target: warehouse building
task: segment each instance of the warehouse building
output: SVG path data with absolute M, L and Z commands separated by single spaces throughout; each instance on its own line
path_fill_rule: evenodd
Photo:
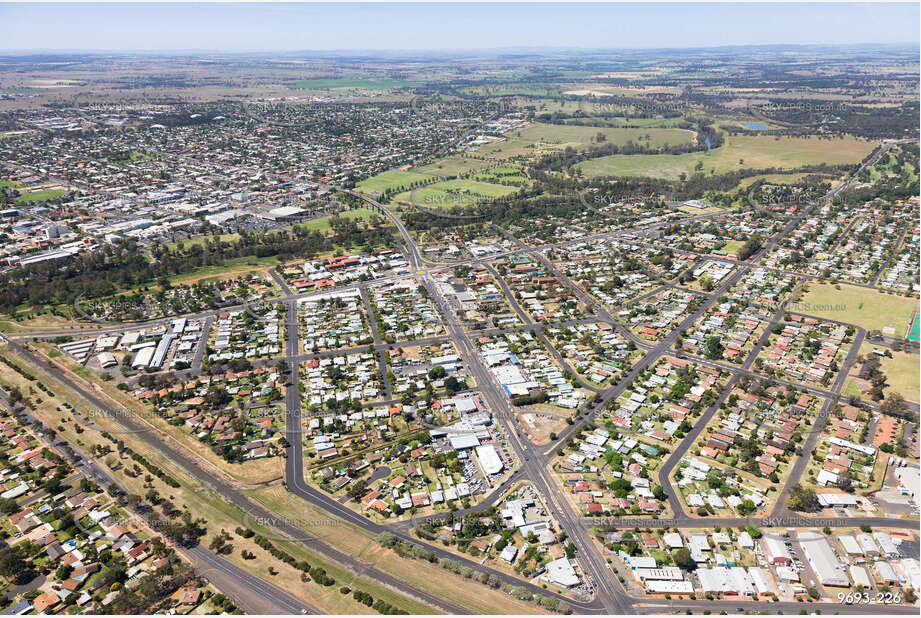
M 807 560 L 823 586 L 834 586 L 849 587 L 850 583 L 843 568 L 826 539 L 821 533 L 804 531 L 798 534 L 799 541 L 806 556 Z

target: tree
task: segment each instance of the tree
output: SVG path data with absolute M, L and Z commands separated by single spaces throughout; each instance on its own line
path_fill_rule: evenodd
M 19 508 L 17 503 L 15 499 L 9 498 L 0 499 L 0 513 L 8 515 L 15 513 Z
M 722 358 L 724 348 L 723 347 L 720 337 L 715 335 L 707 338 L 705 346 L 705 354 L 708 359 L 713 360 L 718 360 Z
M 819 510 L 819 503 L 816 492 L 814 489 L 804 487 L 798 483 L 791 488 L 791 493 L 788 505 L 791 510 L 810 512 L 814 512 Z
M 671 555 L 675 565 L 681 568 L 690 569 L 694 568 L 695 564 L 696 564 L 692 558 L 690 552 L 687 548 L 680 548 L 673 551 Z
M 28 580 L 30 575 L 28 567 L 22 554 L 21 546 L 9 547 L 4 544 L 0 544 L 0 575 L 15 583 L 20 583 Z
M 904 397 L 898 393 L 891 393 L 880 406 L 881 412 L 894 416 L 905 416 L 907 409 Z

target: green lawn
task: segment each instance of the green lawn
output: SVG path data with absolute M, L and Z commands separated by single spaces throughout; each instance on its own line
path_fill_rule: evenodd
M 379 195 L 388 189 L 393 190 L 403 188 L 408 188 L 413 182 L 423 182 L 431 180 L 431 176 L 415 172 L 395 170 L 391 170 L 382 173 L 362 181 L 357 184 L 356 189 L 364 193 Z
M 483 169 L 489 165 L 489 163 L 480 159 L 461 157 L 447 157 L 430 164 L 413 169 L 420 173 L 447 176 L 457 176 L 471 171 Z
M 433 209 L 449 209 L 473 205 L 480 198 L 495 198 L 507 196 L 519 190 L 515 187 L 491 184 L 472 180 L 463 180 L 457 179 L 430 185 L 420 188 L 415 191 L 404 192 L 394 197 L 394 201 L 405 204 L 412 204 Z
M 337 216 L 346 219 L 358 219 L 365 220 L 370 219 L 371 215 L 384 216 L 367 209 L 353 209 L 331 216 L 315 219 L 300 225 L 312 230 L 324 231 L 330 229 L 330 222 L 333 216 Z
M 207 241 L 213 238 L 213 236 L 200 236 L 175 242 L 167 244 L 168 249 L 174 249 L 180 244 L 187 248 L 193 246 L 204 246 Z M 234 233 L 229 233 L 227 234 L 220 234 L 218 237 L 221 242 L 232 242 L 240 238 L 240 234 Z
M 805 173 L 796 173 L 792 174 L 771 174 L 754 176 L 743 179 L 739 184 L 737 188 L 745 188 L 749 187 L 756 182 L 761 180 L 768 184 L 784 184 L 789 185 L 795 183 L 808 175 Z
M 40 190 L 22 195 L 16 200 L 21 203 L 26 203 L 41 202 L 56 199 L 66 194 L 66 192 L 62 190 Z
M 521 167 L 516 165 L 508 165 L 485 170 L 476 174 L 472 179 L 485 182 L 507 183 L 524 184 L 528 182 L 528 178 L 523 172 Z
M 914 312 L 918 310 L 918 300 L 911 298 L 881 293 L 869 289 L 842 284 L 837 287 L 831 284 L 810 283 L 808 292 L 802 296 L 800 300 L 790 305 L 789 310 L 859 325 L 868 330 L 880 330 L 887 334 L 900 337 L 904 336 Z
M 189 272 L 170 277 L 171 284 L 188 284 L 200 280 L 211 279 L 215 280 L 233 278 L 257 270 L 264 270 L 278 265 L 278 260 L 276 256 L 259 257 L 247 256 L 243 257 L 228 259 L 222 265 L 208 266 L 201 267 Z
M 832 165 L 857 163 L 873 150 L 877 143 L 851 138 L 827 140 L 816 137 L 803 138 L 760 136 L 734 136 L 726 138 L 726 144 L 709 152 L 698 152 L 675 155 L 614 155 L 584 161 L 576 165 L 585 176 L 645 176 L 675 180 L 683 173 L 690 175 L 695 172 L 698 162 L 702 164 L 701 172 L 721 174 L 742 169 L 759 169 L 773 167 L 792 169 L 811 164 L 827 163 Z

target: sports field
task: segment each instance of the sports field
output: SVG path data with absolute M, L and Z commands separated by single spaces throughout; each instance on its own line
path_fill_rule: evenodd
M 471 180 L 462 180 L 456 179 L 430 185 L 420 188 L 415 191 L 407 191 L 394 197 L 394 202 L 434 209 L 443 209 L 450 210 L 456 207 L 464 207 L 474 205 L 480 198 L 497 198 L 506 196 L 516 192 L 519 188 L 508 186 L 498 185 Z
M 881 293 L 870 289 L 841 284 L 837 290 L 834 284 L 810 283 L 808 292 L 798 301 L 790 305 L 789 310 L 859 325 L 868 330 L 879 330 L 888 335 L 901 337 L 905 335 L 910 321 L 918 309 L 918 299 Z
M 474 179 L 485 182 L 506 183 L 512 183 L 517 185 L 521 185 L 527 183 L 528 179 L 520 166 L 514 165 L 507 165 L 495 168 L 484 170 L 474 176 Z
M 742 169 L 757 169 L 772 168 L 793 169 L 807 165 L 826 163 L 832 165 L 858 163 L 876 147 L 876 143 L 854 138 L 834 139 L 806 138 L 759 136 L 731 136 L 726 138 L 726 144 L 709 152 L 698 152 L 675 155 L 615 155 L 593 159 L 579 163 L 577 167 L 587 176 L 646 176 L 675 180 L 683 173 L 690 176 L 694 171 L 699 161 L 702 165 L 701 172 L 721 174 Z
M 457 176 L 468 172 L 482 169 L 489 166 L 489 162 L 484 160 L 470 157 L 448 157 L 443 159 L 440 159 L 433 163 L 415 168 L 411 171 L 427 174 L 432 174 L 444 176 Z
M 24 203 L 40 202 L 59 198 L 67 193 L 62 190 L 40 190 L 29 193 L 26 193 L 17 198 L 17 202 Z
M 379 195 L 388 189 L 392 190 L 401 188 L 408 188 L 413 182 L 424 182 L 432 179 L 430 176 L 409 171 L 391 170 L 382 173 L 362 181 L 357 184 L 356 189 L 361 192 L 375 195 Z
M 583 149 L 596 142 L 598 134 L 604 135 L 604 144 L 616 144 L 622 147 L 629 141 L 642 146 L 653 148 L 669 145 L 677 145 L 692 142 L 695 136 L 694 131 L 670 128 L 605 128 L 590 126 L 558 125 L 535 123 L 520 130 L 507 133 L 506 141 L 489 144 L 478 149 L 476 153 L 491 157 L 504 158 L 528 155 L 538 155 L 545 152 L 562 150 L 568 147 Z
M 915 313 L 914 317 L 911 323 L 911 325 L 908 331 L 907 338 L 912 341 L 916 342 L 921 341 L 921 314 Z

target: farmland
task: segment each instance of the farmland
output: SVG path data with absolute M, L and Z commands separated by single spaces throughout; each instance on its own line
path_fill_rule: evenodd
M 587 176 L 646 176 L 674 180 L 679 178 L 682 174 L 691 175 L 699 162 L 702 166 L 700 172 L 719 174 L 745 169 L 761 169 L 772 168 L 795 169 L 803 166 L 820 164 L 839 165 L 857 163 L 873 150 L 876 143 L 854 138 L 824 139 L 818 137 L 798 138 L 776 138 L 768 136 L 733 136 L 726 138 L 726 144 L 707 153 L 699 152 L 674 155 L 661 154 L 621 155 L 612 155 L 582 162 L 576 166 Z
M 290 86 L 295 89 L 312 90 L 347 91 L 377 91 L 420 86 L 423 82 L 383 78 L 321 78 L 313 79 L 298 80 Z
M 599 135 L 604 137 L 604 143 L 611 143 L 621 146 L 629 142 L 646 147 L 655 148 L 667 145 L 678 145 L 691 142 L 694 138 L 694 132 L 685 129 L 635 128 L 603 128 L 587 126 L 565 125 L 555 125 L 536 123 L 509 134 L 507 141 L 486 145 L 476 151 L 480 154 L 503 159 L 552 151 L 562 150 L 568 147 L 577 148 L 585 148 L 597 141 Z

